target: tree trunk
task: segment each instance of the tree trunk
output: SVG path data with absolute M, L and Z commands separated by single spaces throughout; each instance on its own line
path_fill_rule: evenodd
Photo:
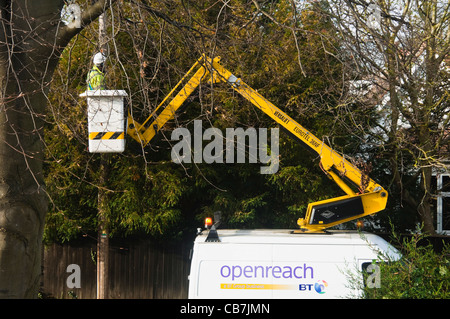
M 421 167 L 421 177 L 420 182 L 422 194 L 422 198 L 418 200 L 418 207 L 417 207 L 419 215 L 423 224 L 423 230 L 428 234 L 432 235 L 436 234 L 431 203 L 432 201 L 431 187 L 432 167 L 428 166 L 428 162 L 424 161 L 425 163 Z M 430 154 L 431 150 L 427 141 L 427 145 L 424 146 L 424 151 L 427 155 Z
M 49 83 L 57 62 L 53 53 L 47 49 L 42 49 L 41 40 L 33 37 L 27 38 L 27 28 L 18 17 L 14 28 L 3 25 L 4 30 L 0 36 L 0 79 L 2 90 L 0 98 L 0 264 L 0 298 L 27 298 L 36 297 L 40 280 L 42 237 L 47 206 L 47 200 L 42 169 L 44 156 L 43 133 L 44 116 Z M 1 19 L 12 19 L 7 8 L 2 7 Z M 41 27 L 36 27 L 28 32 L 32 33 L 41 31 L 46 27 L 44 23 Z
M 19 92 L 6 95 L 2 100 L 2 111 L 0 115 L 0 274 L 0 298 L 24 298 L 37 297 L 38 286 L 40 281 L 41 249 L 45 215 L 47 208 L 47 201 L 42 174 L 43 154 L 43 145 L 41 140 L 42 122 L 35 114 L 39 114 L 45 104 L 45 100 L 42 93 L 31 94 L 27 84 L 20 81 L 23 97 L 10 100 L 10 96 L 19 96 Z M 32 108 L 34 114 L 29 114 Z
M 42 239 L 47 203 L 43 174 L 44 147 L 43 138 L 43 122 L 50 82 L 61 52 L 67 44 L 81 29 L 60 23 L 60 13 L 64 2 L 60 0 L 27 1 L 23 0 L 0 0 L 0 85 L 1 89 L 0 102 L 0 298 L 36 298 L 40 280 Z M 105 0 L 99 0 L 82 12 L 80 17 L 81 25 L 85 26 L 98 17 L 106 8 Z

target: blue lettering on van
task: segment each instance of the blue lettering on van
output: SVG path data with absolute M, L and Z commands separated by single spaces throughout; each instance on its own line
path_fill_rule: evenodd
M 254 266 L 248 265 L 244 266 L 236 265 L 225 265 L 220 268 L 220 275 L 224 278 L 231 278 L 232 281 L 241 277 L 246 278 L 282 278 L 289 279 L 293 278 L 300 279 L 314 279 L 314 274 L 313 267 L 303 264 L 303 268 L 302 266 L 291 267 L 292 266 Z

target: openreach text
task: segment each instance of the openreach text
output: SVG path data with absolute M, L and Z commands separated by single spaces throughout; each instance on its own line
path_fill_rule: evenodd
M 304 278 L 313 279 L 314 275 L 313 267 L 303 264 L 303 266 L 298 266 L 294 267 L 288 266 L 254 266 L 248 265 L 244 266 L 236 265 L 225 265 L 220 268 L 220 275 L 224 278 L 231 278 L 232 281 L 241 277 L 250 278 L 283 278 L 290 279 L 288 278 L 306 279 Z

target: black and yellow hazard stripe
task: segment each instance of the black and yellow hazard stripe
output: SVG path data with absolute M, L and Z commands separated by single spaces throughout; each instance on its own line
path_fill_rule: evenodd
M 113 140 L 124 139 L 125 132 L 91 132 L 89 135 L 89 140 Z

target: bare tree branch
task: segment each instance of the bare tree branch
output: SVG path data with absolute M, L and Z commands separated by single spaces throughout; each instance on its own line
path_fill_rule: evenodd
M 57 45 L 60 47 L 65 47 L 70 40 L 81 31 L 84 27 L 88 25 L 96 19 L 112 5 L 116 0 L 99 0 L 93 4 L 81 13 L 81 29 L 73 26 L 67 25 L 59 29 L 56 39 L 57 39 Z

